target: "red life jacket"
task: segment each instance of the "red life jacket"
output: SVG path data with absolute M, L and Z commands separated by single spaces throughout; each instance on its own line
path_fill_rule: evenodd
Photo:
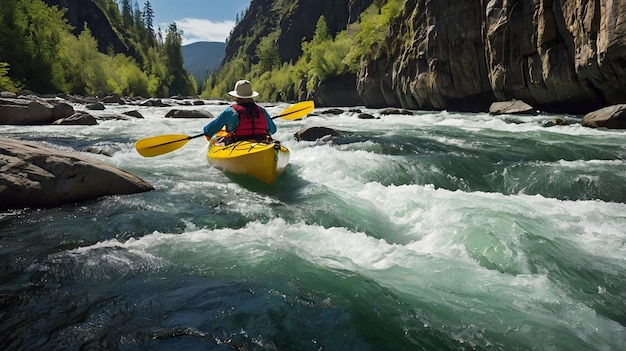
M 261 107 L 255 104 L 248 104 L 247 106 L 236 104 L 231 106 L 237 113 L 239 117 L 239 124 L 232 133 L 237 139 L 240 139 L 264 137 L 269 134 L 268 128 L 269 129 L 266 117 Z

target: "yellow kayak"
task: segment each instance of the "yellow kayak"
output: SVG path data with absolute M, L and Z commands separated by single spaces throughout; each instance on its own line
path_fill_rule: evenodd
M 210 165 L 222 171 L 237 174 L 248 175 L 260 180 L 268 184 L 273 184 L 277 176 L 283 173 L 289 161 L 290 151 L 277 141 L 268 141 L 246 140 L 238 141 L 225 145 L 220 137 L 215 137 L 209 141 L 209 145 L 207 149 L 207 157 Z

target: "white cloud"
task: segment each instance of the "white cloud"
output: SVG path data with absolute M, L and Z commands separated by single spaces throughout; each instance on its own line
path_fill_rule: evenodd
M 214 22 L 206 19 L 192 18 L 184 18 L 179 20 L 175 20 L 176 25 L 179 30 L 183 31 L 183 46 L 198 41 L 202 41 L 225 42 L 236 23 L 233 21 Z

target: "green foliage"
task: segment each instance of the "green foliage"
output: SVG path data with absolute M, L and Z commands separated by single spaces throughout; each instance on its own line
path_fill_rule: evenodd
M 93 38 L 89 30 L 86 26 L 85 29 L 77 38 L 67 33 L 63 35 L 62 43 L 59 55 L 59 60 L 63 66 L 64 77 L 63 78 L 64 85 L 63 90 L 70 93 L 81 94 L 91 94 L 99 90 L 106 91 L 106 72 L 103 66 L 103 59 L 107 57 L 97 51 L 97 41 Z
M 326 19 L 323 15 L 317 21 L 315 34 L 310 41 L 302 43 L 303 54 L 295 63 L 289 62 L 279 63 L 277 41 L 280 34 L 279 29 L 275 29 L 263 35 L 264 26 L 258 24 L 247 37 L 238 37 L 234 39 L 240 44 L 238 53 L 217 72 L 212 74 L 207 81 L 202 96 L 206 98 L 227 98 L 226 92 L 232 89 L 233 84 L 239 79 L 247 79 L 251 80 L 263 99 L 272 101 L 294 99 L 296 89 L 301 89 L 302 82 L 306 82 L 306 88 L 311 92 L 320 81 L 349 72 L 356 73 L 363 59 L 368 55 L 376 56 L 383 47 L 390 23 L 403 7 L 406 0 L 377 0 L 367 10 L 362 13 L 358 21 L 352 24 L 345 30 L 336 34 L 334 39 L 329 30 Z M 279 19 L 292 11 L 298 3 L 277 1 L 283 5 L 274 4 L 272 13 Z M 257 40 L 256 57 L 249 58 L 247 47 Z M 278 21 L 265 25 L 273 29 Z
M 172 94 L 196 95 L 197 86 L 193 78 L 184 70 L 181 49 L 182 38 L 174 23 L 167 33 L 167 42 L 160 45 L 151 29 L 153 15 L 149 1 L 145 1 L 144 8 L 149 10 L 143 14 L 135 0 L 133 7 L 128 0 L 122 3 L 125 17 L 121 15 L 117 4 L 112 0 L 92 0 L 104 12 L 114 29 L 127 44 L 134 57 L 129 57 L 111 52 L 103 53 L 98 51 L 98 43 L 85 23 L 83 31 L 76 37 L 72 33 L 73 29 L 64 18 L 65 10 L 50 7 L 40 0 L 0 0 L 0 51 L 0 88 L 11 91 L 26 88 L 41 92 L 61 92 L 92 95 L 100 92 L 147 96 L 168 96 Z
M 348 68 L 342 61 L 350 49 L 351 41 L 347 36 L 339 34 L 335 40 L 330 36 L 327 24 L 324 16 L 319 17 L 316 27 L 316 31 L 313 38 L 309 43 L 305 42 L 302 44 L 303 54 L 297 65 L 301 67 L 300 72 L 304 72 L 300 78 L 307 78 L 310 83 L 319 78 L 323 80 L 331 76 L 344 73 Z
M 166 62 L 167 70 L 170 80 L 170 94 L 191 95 L 196 94 L 197 87 L 195 83 L 195 79 L 186 72 L 183 67 L 182 41 L 182 32 L 177 29 L 176 23 L 171 23 L 166 36 L 164 47 L 164 58 Z
M 123 25 L 128 27 L 132 26 L 134 22 L 133 13 L 133 9 L 130 0 L 121 0 L 120 5 L 122 9 L 122 17 Z
M 115 81 L 115 85 L 109 88 L 115 88 L 114 92 L 124 95 L 132 95 L 136 94 L 142 96 L 149 95 L 148 91 L 149 83 L 147 75 L 139 69 L 133 59 L 120 54 L 118 54 L 111 62 L 113 68 L 116 74 L 112 77 Z
M 316 45 L 320 45 L 327 41 L 332 39 L 331 35 L 330 35 L 327 23 L 325 16 L 321 15 L 318 19 L 316 26 L 316 30 L 313 38 L 310 44 Z
M 210 75 L 207 80 L 207 87 L 200 96 L 204 98 L 229 98 L 227 92 L 232 90 L 237 80 L 242 79 L 247 79 L 252 80 L 251 71 L 251 64 L 248 58 L 244 56 L 238 56 L 220 69 L 219 72 L 215 72 Z
M 105 14 L 111 23 L 122 23 L 122 20 L 118 5 L 115 1 L 109 0 L 93 0 Z
M 262 71 L 270 71 L 276 68 L 280 67 L 280 59 L 278 49 L 276 42 L 279 36 L 280 32 L 277 31 L 261 39 L 257 47 L 257 55 L 259 59 L 258 68 Z
M 8 63 L 4 62 L 0 62 L 0 89 L 12 92 L 16 92 L 20 90 L 22 86 L 18 83 L 13 81 L 9 76 L 8 78 L 8 73 L 10 69 Z
M 166 65 L 160 57 L 160 55 L 157 49 L 152 47 L 146 51 L 145 71 L 148 76 L 148 96 L 169 96 L 169 91 L 168 82 L 166 78 L 168 75 Z
M 346 62 L 350 67 L 351 71 L 357 70 L 363 57 L 369 54 L 376 56 L 378 51 L 386 36 L 392 19 L 396 17 L 404 5 L 406 0 L 387 0 L 385 4 L 379 8 L 373 5 L 361 14 L 360 21 L 353 25 L 354 28 L 349 28 L 348 31 L 354 32 L 354 44 L 346 58 Z
M 145 25 L 147 31 L 148 37 L 148 39 L 152 41 L 155 37 L 155 33 L 153 24 L 154 12 L 149 1 L 144 2 L 144 9 L 142 14 L 143 18 L 143 22 Z
M 64 11 L 49 7 L 40 0 L 0 0 L 0 28 L 0 61 L 7 63 L 11 69 L 7 74 L 13 81 L 19 81 L 27 88 L 45 91 L 60 91 L 61 83 L 59 79 L 62 74 L 60 64 L 56 58 L 60 47 L 61 34 L 67 32 L 71 29 L 63 17 Z

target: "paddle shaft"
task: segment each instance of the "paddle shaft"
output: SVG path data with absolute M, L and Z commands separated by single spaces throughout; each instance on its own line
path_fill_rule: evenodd
M 199 135 L 188 136 L 185 138 L 170 141 L 162 143 L 155 145 L 145 147 L 147 148 L 153 148 L 171 144 L 187 140 L 191 140 L 192 139 L 204 136 L 204 134 L 197 134 Z

